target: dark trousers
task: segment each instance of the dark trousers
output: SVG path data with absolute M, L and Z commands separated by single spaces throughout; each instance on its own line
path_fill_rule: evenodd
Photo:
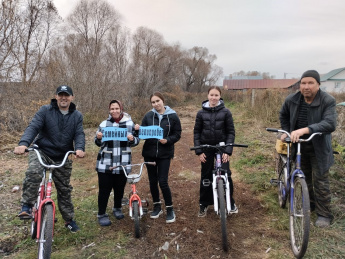
M 160 202 L 158 185 L 158 183 L 160 188 L 165 202 L 165 206 L 172 206 L 172 197 L 170 188 L 168 182 L 168 177 L 171 159 L 148 158 L 144 158 L 145 162 L 156 162 L 155 166 L 151 165 L 147 165 L 147 168 L 150 185 L 150 189 L 152 197 L 154 203 L 156 202 Z
M 214 204 L 213 195 L 212 183 L 213 179 L 213 175 L 212 173 L 214 169 L 215 159 L 215 153 L 213 152 L 205 152 L 206 157 L 206 161 L 205 163 L 201 163 L 201 171 L 200 192 L 200 197 L 199 202 L 200 204 L 205 206 L 212 205 Z M 222 164 L 222 168 L 226 170 L 227 170 L 230 189 L 231 204 L 234 204 L 235 202 L 233 198 L 233 182 L 231 177 L 230 164 L 229 162 Z M 209 180 L 210 184 L 209 186 L 204 186 L 203 181 L 205 180 Z
M 121 172 L 120 174 L 104 173 L 102 173 L 98 172 L 99 191 L 98 198 L 98 215 L 102 215 L 106 213 L 106 210 L 111 190 L 113 190 L 114 196 L 114 208 L 122 208 L 122 203 L 121 205 L 122 200 L 127 179 L 125 175 Z
M 333 218 L 330 208 L 331 200 L 331 196 L 329 180 L 329 170 L 322 172 L 319 169 L 318 163 L 312 143 L 302 143 L 301 148 L 302 157 L 301 158 L 301 168 L 306 177 L 306 181 L 308 186 L 309 194 L 310 198 L 311 206 L 315 206 L 315 210 L 317 214 L 324 217 Z
M 64 166 L 59 168 L 53 169 L 53 173 L 52 178 L 54 182 L 57 193 L 58 208 L 64 220 L 67 222 L 74 218 L 74 209 L 71 198 L 71 193 L 73 188 L 70 184 L 70 180 L 72 168 L 72 160 L 67 160 Z M 37 199 L 37 197 L 39 186 L 42 180 L 44 167 L 40 163 L 35 152 L 29 152 L 29 166 L 25 174 L 25 178 L 23 182 L 23 192 L 21 200 L 21 205 L 25 204 L 33 206 Z M 43 153 L 42 151 L 39 151 L 41 154 L 43 162 L 47 164 L 58 164 L 62 161 L 54 161 Z

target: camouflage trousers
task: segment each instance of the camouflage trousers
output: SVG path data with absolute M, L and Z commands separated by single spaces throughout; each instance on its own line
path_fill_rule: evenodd
M 71 193 L 73 188 L 70 184 L 70 180 L 72 168 L 72 161 L 68 159 L 63 167 L 54 169 L 53 172 L 52 178 L 54 182 L 57 193 L 58 207 L 63 219 L 67 222 L 74 218 L 74 208 L 71 199 Z M 37 197 L 39 186 L 42 180 L 44 167 L 40 163 L 35 152 L 29 152 L 29 166 L 25 174 L 25 177 L 23 183 L 23 191 L 21 201 L 21 205 L 25 204 L 33 206 L 36 201 L 37 201 Z M 39 151 L 41 154 L 43 162 L 47 164 L 56 164 L 62 161 L 54 161 L 47 156 L 41 151 Z
M 329 170 L 321 172 L 319 168 L 318 163 L 312 143 L 303 143 L 301 146 L 301 151 L 302 155 L 301 162 L 301 168 L 305 175 L 310 197 L 311 209 L 315 208 L 315 212 L 320 216 L 321 216 L 333 219 L 333 216 L 331 210 L 331 195 L 329 179 Z

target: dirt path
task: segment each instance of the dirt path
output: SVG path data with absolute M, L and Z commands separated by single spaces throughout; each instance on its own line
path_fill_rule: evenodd
M 210 209 L 206 218 L 197 218 L 199 206 L 198 207 L 200 172 L 200 164 L 195 154 L 188 149 L 193 145 L 193 129 L 195 116 L 197 108 L 192 107 L 178 111 L 183 127 L 182 139 L 176 145 L 175 157 L 172 162 L 169 180 L 173 196 L 174 207 L 176 211 L 177 221 L 172 224 L 165 224 L 165 215 L 157 220 L 146 219 L 147 230 L 143 238 L 135 241 L 132 248 L 132 254 L 137 258 L 164 258 L 164 254 L 169 258 L 267 258 L 267 239 L 278 239 L 269 230 L 268 218 L 263 207 L 247 185 L 238 181 L 238 173 L 232 169 L 235 189 L 234 196 L 240 212 L 229 217 L 227 221 L 229 242 L 231 248 L 229 253 L 223 253 L 221 245 L 220 218 Z M 233 160 L 246 150 L 234 149 Z M 169 242 L 169 247 L 167 251 L 161 249 L 165 242 Z

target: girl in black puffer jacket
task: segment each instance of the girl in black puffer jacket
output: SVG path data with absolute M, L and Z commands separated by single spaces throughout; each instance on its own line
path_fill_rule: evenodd
M 232 115 L 229 109 L 226 108 L 222 99 L 221 98 L 221 91 L 219 87 L 210 87 L 208 91 L 208 99 L 202 103 L 202 109 L 197 114 L 194 129 L 194 146 L 198 146 L 204 144 L 215 145 L 221 142 L 227 143 L 234 143 L 235 137 L 235 130 Z M 204 151 L 200 149 L 196 150 L 196 152 L 201 162 L 200 200 L 199 198 L 200 208 L 198 217 L 202 217 L 206 216 L 208 205 L 213 205 L 213 196 L 212 185 L 208 186 L 203 186 L 203 182 L 206 178 L 212 183 L 212 170 L 214 169 L 215 151 L 211 150 Z M 233 185 L 229 163 L 229 158 L 232 154 L 232 146 L 226 147 L 222 156 L 222 168 L 228 171 L 229 181 L 231 190 L 230 194 L 231 198 L 231 213 L 237 213 L 238 211 L 233 198 Z

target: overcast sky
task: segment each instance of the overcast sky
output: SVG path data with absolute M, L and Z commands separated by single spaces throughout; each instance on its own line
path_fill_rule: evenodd
M 278 79 L 283 78 L 286 72 L 286 78 L 299 78 L 304 71 L 310 69 L 317 69 L 321 75 L 337 68 L 345 67 L 345 0 L 339 0 L 189 0 L 107 0 L 123 17 L 122 23 L 133 32 L 141 25 L 159 32 L 169 44 L 179 42 L 184 49 L 189 49 L 195 46 L 206 47 L 210 54 L 215 54 L 217 58 L 215 64 L 223 68 L 224 76 L 243 70 L 250 71 L 268 72 Z M 60 14 L 64 19 L 71 12 L 79 0 L 53 0 Z

